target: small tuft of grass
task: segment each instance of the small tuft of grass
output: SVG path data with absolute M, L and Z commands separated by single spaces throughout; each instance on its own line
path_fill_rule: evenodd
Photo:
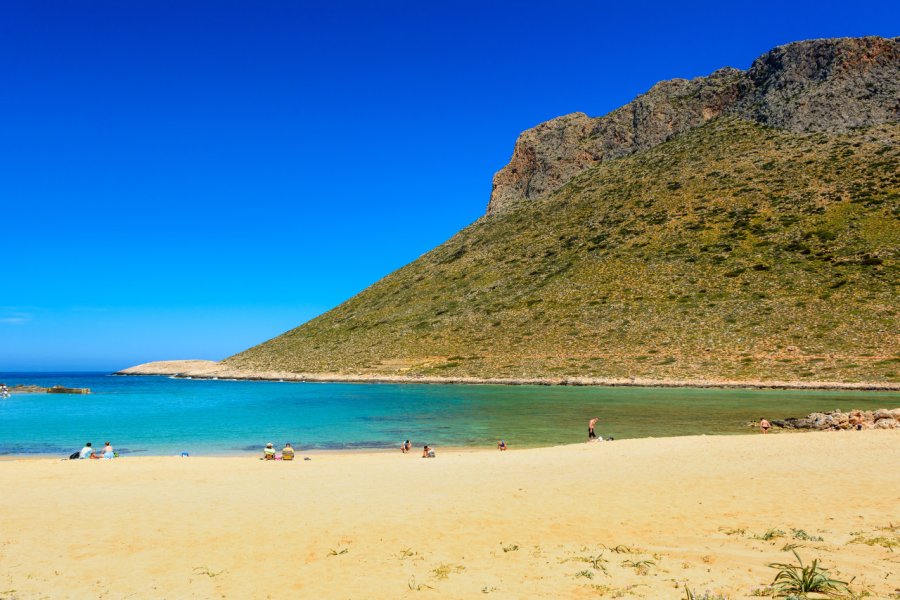
M 791 528 L 792 538 L 805 541 L 820 542 L 825 540 L 820 536 L 813 536 L 808 534 L 805 530 Z
M 784 530 L 773 528 L 769 528 L 765 533 L 758 535 L 754 535 L 752 539 L 756 539 L 764 541 L 770 541 L 777 538 L 783 537 L 787 534 Z
M 592 566 L 596 570 L 601 570 L 605 572 L 607 571 L 603 563 L 609 562 L 603 558 L 601 553 L 601 555 L 591 557 L 587 557 L 588 561 Z
M 349 552 L 349 548 L 344 548 L 339 550 L 339 551 L 334 549 L 330 549 L 328 556 L 337 556 L 341 555 L 346 554 Z
M 517 551 L 519 550 L 519 546 L 514 544 L 511 545 L 502 547 L 503 552 L 505 553 Z
M 432 573 L 435 578 L 439 580 L 446 580 L 452 572 L 458 574 L 465 570 L 465 567 L 461 565 L 453 565 L 448 563 L 444 563 L 432 570 Z
M 625 560 L 620 565 L 624 567 L 633 568 L 638 575 L 647 575 L 650 568 L 657 564 L 651 560 L 640 560 L 636 561 L 632 560 Z
M 852 544 L 864 544 L 870 546 L 880 546 L 885 548 L 892 552 L 894 548 L 900 547 L 900 537 L 875 536 L 871 537 L 866 537 L 863 535 L 858 535 L 849 541 Z
M 426 584 L 417 584 L 415 575 L 411 575 L 408 581 L 408 588 L 413 591 L 420 591 L 424 589 L 434 590 L 435 588 Z

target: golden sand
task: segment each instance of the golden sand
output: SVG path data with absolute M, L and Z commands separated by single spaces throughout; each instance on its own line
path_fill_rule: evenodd
M 436 460 L 397 453 L 312 455 L 312 461 L 268 462 L 236 457 L 128 457 L 110 461 L 18 460 L 0 462 L 0 598 L 582 598 L 615 597 L 684 598 L 684 587 L 741 598 L 771 581 L 775 572 L 767 563 L 795 561 L 785 545 L 794 544 L 803 559 L 820 558 L 830 572 L 879 598 L 891 597 L 900 580 L 900 536 L 900 431 L 869 431 L 855 432 L 627 440 L 530 450 L 438 453 Z M 757 539 L 770 530 L 781 530 L 770 540 Z M 793 529 L 824 540 L 811 542 Z

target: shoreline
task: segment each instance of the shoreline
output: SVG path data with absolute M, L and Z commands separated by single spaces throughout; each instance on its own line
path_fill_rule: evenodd
M 322 457 L 331 456 L 359 456 L 396 454 L 401 455 L 399 445 L 395 448 L 364 447 L 339 449 L 329 448 L 304 449 L 295 447 L 295 462 L 303 462 L 304 456 Z M 258 451 L 210 452 L 191 452 L 188 458 L 231 459 L 257 459 L 261 456 L 263 444 Z M 0 455 L 0 461 L 33 460 L 59 460 L 76 462 L 82 459 L 69 459 L 58 454 L 31 453 L 27 454 L 8 454 Z M 480 446 L 430 446 L 444 454 L 464 454 L 484 452 L 500 452 L 495 448 Z M 183 458 L 177 453 L 156 454 L 148 452 L 127 452 L 116 458 L 140 459 Z M 569 446 L 577 446 L 581 443 L 571 443 L 546 446 L 515 446 L 516 451 L 536 450 Z M 422 448 L 413 446 L 409 454 L 420 455 Z M 623 438 L 626 439 L 668 439 L 661 437 L 647 437 L 645 438 Z M 741 433 L 720 435 L 745 435 Z M 674 437 L 687 437 L 685 436 L 670 436 Z
M 707 379 L 596 378 L 590 377 L 569 377 L 551 378 L 533 377 L 511 378 L 451 377 L 389 375 L 356 375 L 332 373 L 252 372 L 231 369 L 213 361 L 187 360 L 183 361 L 158 361 L 130 367 L 110 374 L 114 376 L 165 376 L 181 379 L 259 381 L 302 383 L 366 383 L 449 385 L 565 386 L 604 387 L 658 387 L 714 389 L 772 389 L 791 390 L 900 391 L 900 382 L 783 381 Z
M 524 452 L 567 448 L 571 449 L 587 446 L 618 444 L 643 440 L 669 441 L 691 439 L 731 438 L 754 437 L 761 435 L 757 427 L 748 426 L 746 431 L 730 433 L 711 433 L 603 439 L 596 443 L 581 442 L 559 443 L 550 445 L 534 446 L 522 445 L 508 446 L 507 452 Z M 303 462 L 305 456 L 322 457 L 384 456 L 391 454 L 405 455 L 396 447 L 317 448 L 305 449 L 300 446 L 295 448 L 295 462 Z M 138 459 L 183 458 L 222 459 L 259 459 L 264 445 L 260 445 L 260 449 L 255 451 L 211 452 L 192 452 L 189 457 L 181 457 L 179 453 L 154 454 L 149 452 L 127 452 L 116 458 Z M 486 454 L 500 454 L 499 450 L 492 445 L 470 446 L 446 446 L 430 445 L 439 455 Z M 28 454 L 8 454 L 0 455 L 0 462 L 23 460 L 70 461 L 79 462 L 79 460 L 50 453 L 30 453 Z M 779 428 L 772 429 L 768 435 L 791 435 L 821 433 L 860 435 L 862 431 Z M 420 457 L 421 447 L 413 445 L 408 455 Z M 879 431 L 877 429 L 864 429 L 865 432 Z

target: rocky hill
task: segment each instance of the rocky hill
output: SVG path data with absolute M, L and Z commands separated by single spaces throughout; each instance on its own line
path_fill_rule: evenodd
M 332 310 L 276 338 L 225 360 L 222 366 L 232 372 L 327 373 L 366 376 L 533 378 L 589 377 L 753 381 L 900 382 L 898 303 L 900 226 L 900 132 L 898 113 L 900 62 L 897 39 L 865 38 L 802 42 L 777 48 L 756 60 L 747 72 L 728 68 L 694 81 L 666 81 L 617 111 L 596 119 L 574 113 L 522 133 L 510 164 L 496 175 L 488 214 L 444 244 Z
M 603 117 L 591 118 L 581 112 L 559 117 L 520 134 L 510 163 L 495 175 L 488 213 L 502 211 L 518 201 L 546 196 L 580 173 L 600 163 L 656 146 L 674 135 L 696 127 L 721 115 L 731 115 L 792 131 L 846 132 L 854 128 L 900 120 L 900 42 L 896 39 L 870 37 L 803 41 L 781 46 L 757 58 L 748 71 L 726 68 L 693 80 L 676 79 L 658 83 L 645 94 Z

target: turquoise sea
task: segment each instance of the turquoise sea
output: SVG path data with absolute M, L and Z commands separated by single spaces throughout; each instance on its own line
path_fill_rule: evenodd
M 361 384 L 179 380 L 162 377 L 121 377 L 98 373 L 0 373 L 0 382 L 92 388 L 92 395 L 42 394 L 16 394 L 0 401 L 0 455 L 48 454 L 66 456 L 90 440 L 96 446 L 108 440 L 123 454 L 174 455 L 183 451 L 198 455 L 256 452 L 268 441 L 279 445 L 289 440 L 303 450 L 396 448 L 405 438 L 420 446 L 426 443 L 439 447 L 492 447 L 502 438 L 512 447 L 535 447 L 584 441 L 589 417 L 600 416 L 598 431 L 604 437 L 624 438 L 704 434 L 719 435 L 750 433 L 745 423 L 760 417 L 781 418 L 834 409 L 900 407 L 900 392 L 746 390 L 465 385 Z

